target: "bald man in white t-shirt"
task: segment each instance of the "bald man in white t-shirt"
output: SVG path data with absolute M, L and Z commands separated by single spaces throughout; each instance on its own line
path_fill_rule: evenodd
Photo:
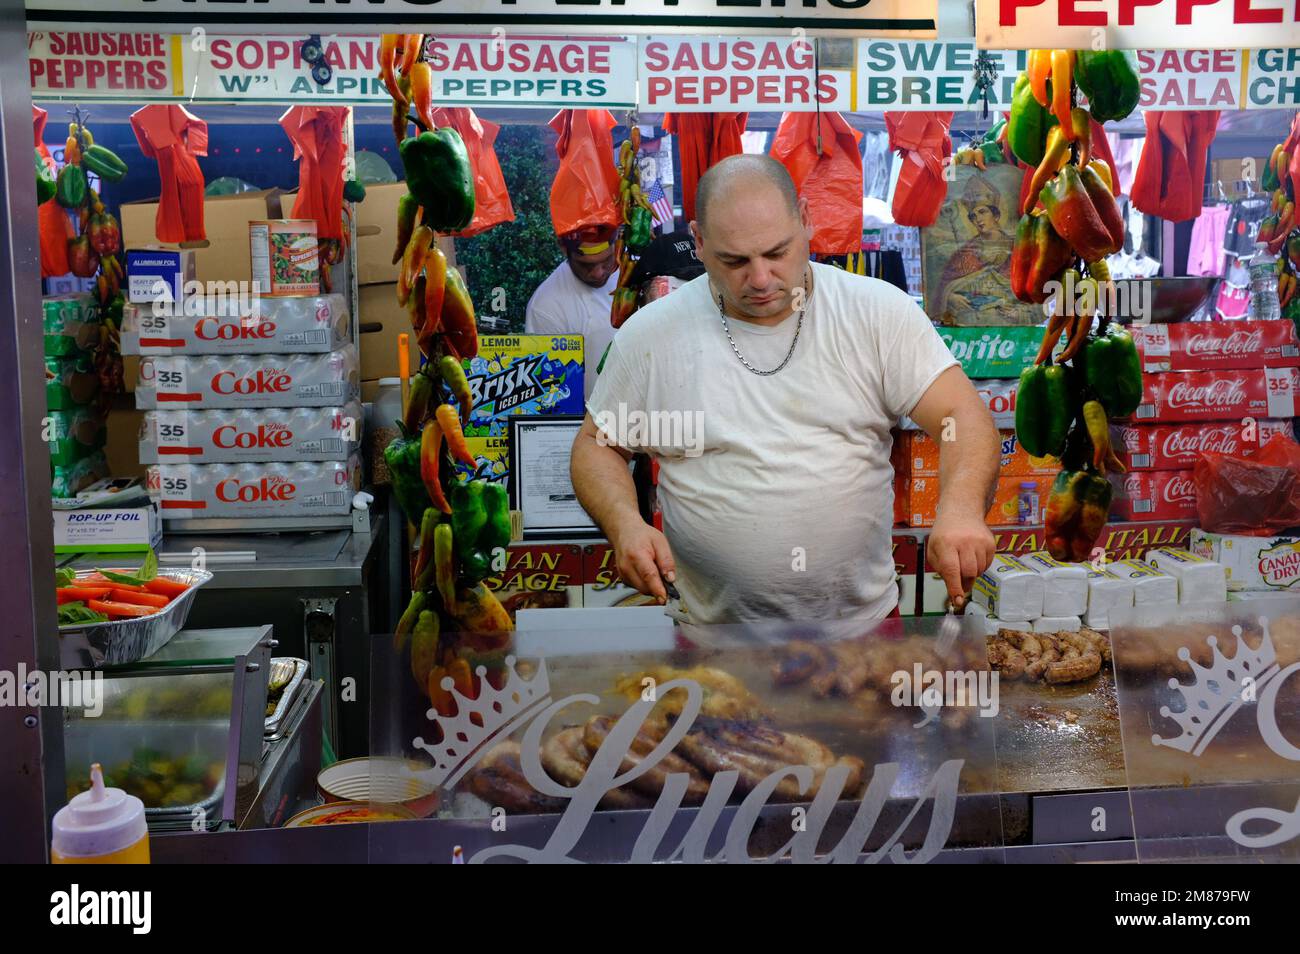
M 924 314 L 905 293 L 886 283 L 809 261 L 812 223 L 783 166 L 766 156 L 740 155 L 719 162 L 700 179 L 693 233 L 706 274 L 633 314 L 614 341 L 573 449 L 571 472 L 578 498 L 612 543 L 623 580 L 664 602 L 664 580 L 675 583 L 692 622 L 706 624 L 778 619 L 875 621 L 896 613 L 897 600 L 892 553 L 891 426 L 907 415 L 940 443 L 940 500 L 927 551 L 957 605 L 994 556 L 994 537 L 985 523 L 999 468 L 1000 442 L 989 412 Z M 663 534 L 642 520 L 625 460 L 638 451 L 658 459 Z

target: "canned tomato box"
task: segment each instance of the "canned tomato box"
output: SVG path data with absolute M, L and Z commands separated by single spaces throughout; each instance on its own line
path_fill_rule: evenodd
M 1219 420 L 1239 421 L 1245 418 L 1289 418 L 1300 414 L 1300 368 L 1279 368 L 1195 371 L 1177 371 L 1145 374 L 1143 399 L 1132 418 L 1138 422 L 1169 422 Z
M 123 354 L 164 355 L 327 353 L 343 347 L 349 340 L 349 312 L 343 295 L 334 295 L 270 298 L 211 297 L 190 299 L 177 305 L 126 304 L 123 313 L 121 347 Z
M 359 370 L 355 346 L 349 345 L 328 354 L 209 356 L 150 356 L 141 358 L 135 395 L 137 408 L 147 410 L 161 408 L 336 407 L 359 397 Z
M 1208 452 L 1243 457 L 1250 457 L 1275 436 L 1279 435 L 1294 440 L 1292 423 L 1288 420 L 1261 420 L 1254 425 L 1254 441 L 1246 441 L 1247 426 L 1240 421 L 1175 424 L 1145 424 L 1111 425 L 1112 444 L 1116 454 L 1128 470 L 1170 470 L 1191 469 L 1202 455 Z
M 345 460 L 358 451 L 362 426 L 362 410 L 358 401 L 337 407 L 270 408 L 146 411 L 140 427 L 139 456 L 140 463 L 204 463 Z
M 360 485 L 360 464 L 356 456 L 345 461 L 188 464 L 156 464 L 148 466 L 146 482 L 149 495 L 158 502 L 165 518 L 176 519 L 254 517 L 339 516 L 350 512 L 352 499 Z
M 317 234 L 317 222 L 312 219 L 276 219 L 249 222 L 251 270 L 253 281 L 259 285 L 263 295 L 274 297 L 281 296 L 318 295 L 320 290 L 320 250 Z
M 1112 515 L 1122 520 L 1169 520 L 1194 519 L 1198 516 L 1193 470 L 1170 470 L 1166 471 L 1143 471 L 1111 477 L 1116 489 L 1111 508 Z
M 1134 341 L 1142 357 L 1144 370 L 1150 372 L 1189 370 L 1237 369 L 1257 369 L 1272 367 L 1300 366 L 1300 345 L 1294 325 L 1290 321 L 1268 320 L 1240 320 L 1220 322 L 1189 322 L 1135 326 L 1132 330 Z

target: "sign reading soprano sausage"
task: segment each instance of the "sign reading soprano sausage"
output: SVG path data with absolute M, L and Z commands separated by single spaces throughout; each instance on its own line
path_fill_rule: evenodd
M 1249 109 L 1294 108 L 1300 107 L 1300 48 L 1262 49 L 1244 51 L 1248 57 L 1249 71 L 1244 106 Z
M 978 0 L 976 7 L 976 41 L 981 49 L 1073 48 L 1092 49 L 1100 37 L 1108 48 L 1124 49 L 1228 49 L 1273 47 L 1284 37 L 1295 38 L 1300 30 L 1300 9 L 1293 0 Z
M 75 95 L 79 98 L 158 98 L 180 94 L 180 75 L 173 70 L 173 42 L 180 38 L 151 33 L 91 33 L 31 32 L 27 35 L 31 87 L 35 97 Z
M 645 110 L 675 112 L 851 110 L 852 106 L 851 71 L 818 69 L 812 41 L 802 36 L 760 37 L 690 37 L 651 36 L 641 39 L 640 56 L 641 107 Z
M 627 107 L 635 104 L 636 43 L 624 37 L 511 37 L 501 34 L 431 38 L 426 51 L 434 76 L 433 102 L 449 106 L 502 105 L 562 107 Z M 198 99 L 230 99 L 296 102 L 307 100 L 347 103 L 388 103 L 389 96 L 378 76 L 378 35 L 322 37 L 324 56 L 333 73 L 329 83 L 317 84 L 301 54 L 305 37 L 210 36 L 202 50 L 185 44 L 185 89 Z

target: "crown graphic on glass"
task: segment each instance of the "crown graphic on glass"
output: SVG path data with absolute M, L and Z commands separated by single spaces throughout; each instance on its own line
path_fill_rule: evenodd
M 515 656 L 507 656 L 505 660 L 507 679 L 501 690 L 495 690 L 486 679 L 487 668 L 481 665 L 475 669 L 480 689 L 477 698 L 471 699 L 461 694 L 450 677 L 445 677 L 440 685 L 451 694 L 456 706 L 454 715 L 444 717 L 431 707 L 427 717 L 442 730 L 442 740 L 435 744 L 418 737 L 412 740 L 412 746 L 425 752 L 433 759 L 433 769 L 415 774 L 437 786 L 450 788 L 469 770 L 493 743 L 510 735 L 550 701 L 549 679 L 544 660 L 539 661 L 537 671 L 531 680 L 522 679 L 515 667 Z
M 1199 756 L 1243 704 L 1243 684 L 1246 679 L 1253 679 L 1255 691 L 1261 690 L 1279 671 L 1267 619 L 1259 616 L 1263 636 L 1259 648 L 1251 650 L 1242 637 L 1241 626 L 1232 626 L 1231 631 L 1236 638 L 1237 651 L 1230 659 L 1219 650 L 1217 636 L 1207 636 L 1206 643 L 1212 650 L 1211 664 L 1207 667 L 1193 661 L 1188 647 L 1181 647 L 1176 654 L 1193 672 L 1194 682 L 1185 687 L 1175 678 L 1170 678 L 1168 686 L 1184 698 L 1185 708 L 1176 712 L 1165 706 L 1160 707 L 1159 715 L 1179 724 L 1181 734 L 1168 738 L 1152 734 L 1152 744 L 1181 750 Z

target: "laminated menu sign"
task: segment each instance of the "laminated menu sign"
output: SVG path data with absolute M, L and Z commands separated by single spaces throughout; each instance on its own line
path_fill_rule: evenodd
M 584 411 L 584 353 L 582 336 L 514 335 L 486 335 L 481 337 L 477 356 L 465 362 L 467 378 L 471 389 L 474 405 L 469 424 L 465 429 L 466 436 L 499 437 L 508 433 L 508 418 L 514 415 L 582 415 Z
M 554 543 L 537 545 L 512 545 L 507 550 L 506 569 L 485 579 L 484 584 L 495 592 L 512 621 L 519 609 L 538 609 L 582 606 L 583 591 L 582 582 L 583 558 L 579 545 Z

